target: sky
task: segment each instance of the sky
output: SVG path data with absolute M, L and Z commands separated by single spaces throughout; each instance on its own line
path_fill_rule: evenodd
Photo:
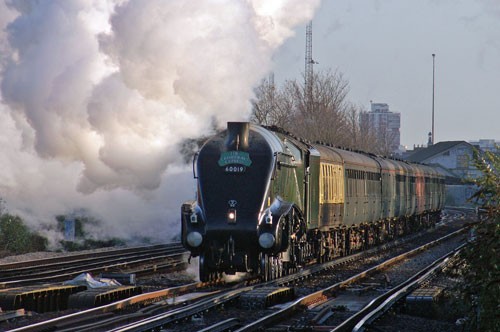
M 300 77 L 304 67 L 305 25 L 313 18 L 313 57 L 318 63 L 314 69 L 338 69 L 350 83 L 350 101 L 368 110 L 370 101 L 389 104 L 392 111 L 401 113 L 401 138 L 404 145 L 425 144 L 431 125 L 432 53 L 436 53 L 436 141 L 489 138 L 500 139 L 497 128 L 500 118 L 495 98 L 499 90 L 500 54 L 500 1 L 496 0 L 212 0 L 132 0 L 0 0 L 0 207 L 24 218 L 30 226 L 45 233 L 55 243 L 62 236 L 55 231 L 55 215 L 86 214 L 102 221 L 91 233 L 98 237 L 115 236 L 128 238 L 151 237 L 162 240 L 175 238 L 180 232 L 180 206 L 184 201 L 194 199 L 196 185 L 185 152 L 195 152 L 184 140 L 212 135 L 214 126 L 222 129 L 226 122 L 248 120 L 255 86 L 273 70 L 277 82 Z
M 500 1 L 466 0 L 344 0 L 327 1 L 323 0 L 313 19 L 313 59 L 320 63 L 313 66 L 315 70 L 338 69 L 350 83 L 349 100 L 369 111 L 370 103 L 388 103 L 391 111 L 401 113 L 401 143 L 412 149 L 414 144 L 426 144 L 432 125 L 432 54 L 436 53 L 435 64 L 435 141 L 493 139 L 500 140 L 498 126 L 500 119 L 499 95 L 500 89 Z M 276 83 L 291 78 L 301 79 L 301 74 L 304 70 L 305 26 L 295 28 L 296 35 L 285 42 L 273 56 Z

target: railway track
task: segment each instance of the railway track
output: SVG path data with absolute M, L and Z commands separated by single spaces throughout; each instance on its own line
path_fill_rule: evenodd
M 360 311 L 345 321 L 337 327 L 330 331 L 348 331 L 359 332 L 363 331 L 393 306 L 398 301 L 423 284 L 436 273 L 440 273 L 443 269 L 462 249 L 466 245 L 464 244 L 450 251 L 430 264 L 396 287 L 387 291 L 374 299 Z
M 390 273 L 386 270 L 395 264 L 406 260 L 410 262 L 416 259 L 411 257 L 445 241 L 449 241 L 451 237 L 456 237 L 459 233 L 454 234 L 430 242 L 415 249 L 408 250 L 401 254 L 381 261 L 377 260 L 375 264 L 362 264 L 363 266 L 353 268 L 349 266 L 337 267 L 333 275 L 326 272 L 310 277 L 299 283 L 294 283 L 294 289 L 299 298 L 293 302 L 287 304 L 282 307 L 276 307 L 272 310 L 261 310 L 263 316 L 250 322 L 246 321 L 239 322 L 242 326 L 232 331 L 313 331 L 317 329 L 334 330 L 337 324 L 341 324 L 342 320 L 334 325 L 332 322 L 325 321 L 327 325 L 320 326 L 317 322 L 321 317 L 320 313 L 324 310 L 332 312 L 331 308 L 339 308 L 340 310 L 336 316 L 337 321 L 342 315 L 352 316 L 357 310 L 349 310 L 350 306 L 361 308 L 379 295 L 372 288 L 391 282 L 391 278 L 385 278 Z M 235 318 L 242 316 L 236 312 L 229 314 Z M 353 295 L 357 290 L 364 296 L 358 297 Z M 460 239 L 450 246 L 454 247 Z M 373 290 L 367 295 L 363 292 Z M 457 231 L 461 234 L 464 230 Z M 399 282 L 392 281 L 396 284 Z
M 439 226 L 431 232 L 427 231 L 402 240 L 397 240 L 383 246 L 345 257 L 320 265 L 314 265 L 288 276 L 265 283 L 257 283 L 253 280 L 217 288 L 216 283 L 194 283 L 180 287 L 171 288 L 137 296 L 105 306 L 62 317 L 17 329 L 11 331 L 152 331 L 163 326 L 180 331 L 219 331 L 234 330 L 243 331 L 264 330 L 265 326 L 270 325 L 279 332 L 280 325 L 272 322 L 277 318 L 280 322 L 284 321 L 283 314 L 276 314 L 282 310 L 287 317 L 293 312 L 303 312 L 305 302 L 313 308 L 319 307 L 323 301 L 329 300 L 325 294 L 335 293 L 326 289 L 333 284 L 344 282 L 354 275 L 361 273 L 383 261 L 416 247 L 449 233 L 470 219 L 471 211 L 448 209 Z M 286 293 L 286 289 L 294 290 L 299 299 L 298 309 L 271 309 L 263 307 L 256 298 L 248 295 L 262 293 L 265 298 L 270 289 L 277 293 Z M 248 305 L 241 305 L 249 299 L 257 305 L 250 311 Z M 312 296 L 312 300 L 304 300 L 304 296 Z M 270 313 L 276 318 L 265 318 Z M 309 315 L 318 315 L 318 310 Z M 319 292 L 320 295 L 310 295 Z M 289 323 L 286 328 L 291 328 Z
M 5 270 L 21 268 L 39 268 L 51 263 L 76 262 L 84 259 L 105 257 L 130 254 L 158 249 L 177 248 L 182 248 L 180 243 L 171 243 L 169 244 L 164 244 L 145 246 L 132 247 L 103 251 L 82 253 L 78 253 L 69 255 L 47 258 L 0 264 L 1 271 Z
M 158 272 L 170 272 L 183 270 L 187 267 L 185 251 L 179 243 L 162 245 L 146 246 L 72 255 L 67 256 L 5 264 L 0 265 L 0 311 L 11 313 L 17 313 L 21 309 L 23 317 L 25 311 L 40 314 L 57 311 L 74 310 L 80 308 L 86 308 L 108 303 L 144 292 L 143 287 L 135 285 L 135 278 Z M 64 284 L 60 281 L 67 281 L 83 273 L 89 273 L 95 275 L 100 272 L 109 272 L 112 277 L 122 277 L 124 285 L 103 286 L 95 288 L 80 284 Z M 4 315 L 0 315 L 0 324 L 4 321 Z M 0 325 L 0 331 L 5 330 Z
M 320 329 L 330 331 L 361 331 L 365 325 L 371 322 L 388 309 L 390 305 L 415 288 L 417 281 L 435 271 L 445 259 L 456 253 L 457 249 L 463 247 L 462 241 L 456 238 L 457 232 L 399 255 L 337 283 L 314 293 L 304 296 L 291 305 L 284 308 L 283 312 L 292 312 L 296 314 L 289 314 L 285 322 L 274 325 L 272 321 L 279 321 L 280 311 L 264 317 L 259 321 L 245 326 L 236 331 L 254 331 L 256 326 L 260 328 L 264 325 L 271 325 L 273 331 L 296 331 Z M 435 253 L 429 255 L 428 250 L 432 247 L 437 247 L 432 249 Z M 437 254 L 438 259 L 434 259 Z
M 124 269 L 130 270 L 136 268 L 134 272 L 138 274 L 147 273 L 138 267 L 143 266 L 153 266 L 153 269 L 159 270 L 165 268 L 173 264 L 180 264 L 185 251 L 179 243 L 172 244 L 147 246 L 113 250 L 102 252 L 81 254 L 36 260 L 4 264 L 0 264 L 0 288 L 9 288 L 57 281 L 68 280 L 82 273 L 94 273 Z

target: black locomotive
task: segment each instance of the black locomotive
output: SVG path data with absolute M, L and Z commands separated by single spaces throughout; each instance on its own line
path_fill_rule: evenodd
M 209 139 L 203 146 L 193 162 L 195 177 L 198 181 L 198 200 L 184 203 L 182 207 L 182 243 L 194 257 L 199 256 L 200 280 L 206 281 L 216 279 L 223 273 L 248 272 L 261 275 L 265 279 L 276 278 L 315 260 L 320 262 L 364 248 L 433 224 L 438 220 L 445 201 L 444 176 L 432 167 L 384 158 L 370 154 L 350 151 L 323 144 L 311 144 L 273 128 L 266 128 L 244 122 L 229 122 L 227 130 Z

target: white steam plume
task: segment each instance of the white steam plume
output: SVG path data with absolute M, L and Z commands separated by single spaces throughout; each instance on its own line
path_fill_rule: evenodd
M 193 138 L 209 133 L 212 125 L 222 126 L 227 120 L 244 120 L 248 118 L 253 87 L 270 68 L 271 53 L 293 33 L 292 27 L 310 20 L 320 1 L 287 0 L 279 1 L 251 0 L 174 1 L 154 0 L 112 1 L 99 0 L 47 1 L 25 0 L 0 2 L 0 59 L 1 73 L 0 140 L 10 143 L 1 146 L 3 174 L 0 178 L 0 195 L 6 199 L 10 210 L 26 216 L 32 221 L 49 220 L 54 214 L 66 213 L 75 208 L 83 208 L 108 222 L 102 234 L 150 233 L 165 237 L 163 220 L 178 221 L 179 205 L 183 200 L 193 198 L 189 172 L 183 169 L 178 146 L 185 138 Z

